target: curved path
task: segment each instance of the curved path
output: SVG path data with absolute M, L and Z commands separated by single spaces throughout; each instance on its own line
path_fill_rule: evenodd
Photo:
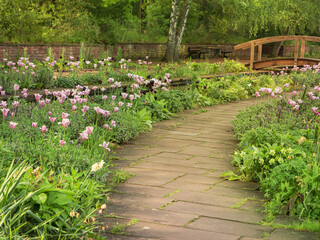
M 231 121 L 235 118 L 238 110 L 243 110 L 247 106 L 259 103 L 262 99 L 253 99 L 242 101 L 202 108 L 206 110 L 198 110 L 186 111 L 173 120 L 161 122 L 155 125 L 152 131 L 141 135 L 135 140 L 121 147 L 116 155 L 121 159 L 115 161 L 115 167 L 135 174 L 135 176 L 128 179 L 126 183 L 120 185 L 115 193 L 110 196 L 110 202 L 107 209 L 107 217 L 102 219 L 109 231 L 115 223 L 127 224 L 126 235 L 107 234 L 107 239 L 132 239 L 221 240 L 286 239 L 294 240 L 307 239 L 320 239 L 318 234 L 306 232 L 301 232 L 285 229 L 276 229 L 258 224 L 265 218 L 262 212 L 265 201 L 257 183 L 233 182 L 218 178 L 223 171 L 233 170 L 230 154 L 232 154 L 237 146 L 237 142 L 233 134 Z M 283 223 L 291 220 L 286 217 L 278 219 L 276 223 Z M 135 224 L 128 224 L 133 219 L 138 219 Z M 118 225 L 119 232 L 124 225 Z

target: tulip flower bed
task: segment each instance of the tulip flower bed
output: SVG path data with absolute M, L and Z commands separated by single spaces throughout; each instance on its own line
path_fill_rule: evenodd
M 297 216 L 304 219 L 320 220 L 320 194 L 319 190 L 320 178 L 320 157 L 319 153 L 320 119 L 320 85 L 308 85 L 313 81 L 305 81 L 300 92 L 292 91 L 290 95 L 284 95 L 282 87 L 268 88 L 262 88 L 255 94 L 259 98 L 261 93 L 271 94 L 269 101 L 260 105 L 253 106 L 238 114 L 234 122 L 235 135 L 240 139 L 240 149 L 233 155 L 233 164 L 239 168 L 237 174 L 230 172 L 222 174 L 232 180 L 240 179 L 248 181 L 253 180 L 261 183 L 261 187 L 269 201 L 265 205 L 269 217 L 268 220 L 272 220 L 276 214 L 280 213 Z M 300 76 L 303 80 L 310 72 L 316 75 L 315 69 L 310 67 L 309 72 L 302 73 L 297 71 L 290 76 L 294 77 Z M 286 88 L 290 88 L 289 84 L 285 84 Z M 312 230 L 319 231 L 318 227 Z
M 4 59 L 0 65 L 0 84 L 8 93 L 12 93 L 14 83 L 19 84 L 20 88 L 35 89 L 48 89 L 56 87 L 74 88 L 77 85 L 107 85 L 111 86 L 115 84 L 109 81 L 114 78 L 118 82 L 132 82 L 132 78 L 128 77 L 128 74 L 141 75 L 150 79 L 155 78 L 160 79 L 167 73 L 171 74 L 171 77 L 190 77 L 195 75 L 204 75 L 231 72 L 236 72 L 247 71 L 244 65 L 233 60 L 226 60 L 222 63 L 206 63 L 186 62 L 186 64 L 162 64 L 152 65 L 152 61 L 151 63 L 146 56 L 144 61 L 140 60 L 134 62 L 129 59 L 123 59 L 116 60 L 110 57 L 103 58 L 100 60 L 93 60 L 89 61 L 81 57 L 77 60 L 72 57 L 68 60 L 62 57 L 55 61 L 51 54 L 42 62 L 34 61 L 30 61 L 28 57 L 21 57 L 17 62 Z
M 104 189 L 108 183 L 105 179 L 109 176 L 113 150 L 119 143 L 124 142 L 151 128 L 153 122 L 169 119 L 176 113 L 185 109 L 252 97 L 259 88 L 275 86 L 280 83 L 283 89 L 285 83 L 295 84 L 303 80 L 309 72 L 288 75 L 282 74 L 277 75 L 255 76 L 242 75 L 211 79 L 195 79 L 190 86 L 175 90 L 170 88 L 170 73 L 162 76 L 163 82 L 156 79 L 147 80 L 143 77 L 129 72 L 126 76 L 132 84 L 128 87 L 122 89 L 120 79 L 108 79 L 113 86 L 109 94 L 105 94 L 105 88 L 78 86 L 71 90 L 51 91 L 45 90 L 43 95 L 35 94 L 33 103 L 25 100 L 29 90 L 12 81 L 6 83 L 10 88 L 0 87 L 4 97 L 7 92 L 12 92 L 7 101 L 0 101 L 1 114 L 0 124 L 0 238 L 44 237 L 48 239 L 66 238 L 75 239 L 92 236 L 95 223 L 95 214 L 103 213 L 106 207 Z M 17 97 L 18 92 L 23 94 L 21 98 Z M 309 75 L 310 79 L 316 77 Z

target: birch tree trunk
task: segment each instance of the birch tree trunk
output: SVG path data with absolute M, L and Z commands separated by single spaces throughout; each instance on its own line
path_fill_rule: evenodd
M 279 55 L 280 50 L 283 43 L 283 41 L 279 42 L 276 42 L 273 47 L 271 55 L 273 57 L 278 57 Z M 284 31 L 283 35 L 287 35 L 289 34 L 289 30 L 288 28 Z
M 280 49 L 283 43 L 283 41 L 279 41 L 281 42 L 276 42 L 273 47 L 271 55 L 273 57 L 278 57 L 279 55 Z
M 168 62 L 172 62 L 174 59 L 174 51 L 175 49 L 177 22 L 179 14 L 179 6 L 180 0 L 172 0 L 172 9 L 170 19 L 170 25 L 169 30 L 167 47 L 165 56 L 165 60 Z
M 173 57 L 174 61 L 178 61 L 179 59 L 179 52 L 180 46 L 182 39 L 186 23 L 188 14 L 189 13 L 190 5 L 191 0 L 185 0 L 183 7 L 182 12 L 180 16 L 179 26 L 177 30 L 175 45 L 174 51 L 174 55 Z

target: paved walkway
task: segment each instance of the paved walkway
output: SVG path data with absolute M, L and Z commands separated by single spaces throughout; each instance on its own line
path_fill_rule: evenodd
M 136 175 L 117 188 L 119 192 L 111 195 L 107 211 L 111 217 L 104 219 L 105 225 L 111 228 L 117 222 L 121 224 L 127 224 L 133 219 L 138 219 L 138 222 L 127 227 L 125 231 L 127 235 L 107 235 L 107 239 L 142 239 L 223 240 L 283 239 L 297 240 L 306 239 L 320 239 L 320 235 L 313 233 L 296 231 L 284 229 L 275 229 L 257 224 L 265 218 L 262 212 L 265 201 L 263 193 L 259 191 L 259 185 L 255 183 L 235 182 L 227 181 L 220 178 L 222 172 L 233 169 L 230 156 L 237 146 L 237 141 L 233 135 L 231 122 L 235 117 L 238 111 L 249 105 L 260 103 L 261 99 L 242 101 L 209 107 L 205 108 L 208 112 L 187 111 L 170 121 L 164 121 L 155 125 L 152 131 L 141 135 L 138 139 L 122 146 L 117 155 L 121 159 L 115 161 L 116 166 Z

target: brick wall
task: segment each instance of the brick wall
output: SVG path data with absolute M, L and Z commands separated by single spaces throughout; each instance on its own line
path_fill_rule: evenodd
M 47 57 L 48 50 L 51 46 L 52 52 L 56 60 L 62 55 L 63 49 L 65 50 L 65 55 L 68 59 L 69 56 L 80 57 L 80 49 L 81 45 L 79 44 L 50 45 L 22 44 L 21 45 L 13 44 L 0 44 L 0 60 L 7 56 L 11 60 L 15 60 L 24 55 L 25 50 L 30 59 L 43 60 Z M 93 58 L 99 58 L 101 53 L 104 49 L 104 45 L 89 45 L 85 47 L 87 53 L 90 51 Z
M 92 57 L 96 59 L 106 55 L 116 57 L 120 50 L 123 58 L 141 59 L 148 55 L 152 59 L 161 59 L 164 55 L 166 48 L 166 43 L 121 43 L 123 44 L 109 45 L 85 45 L 87 55 L 90 51 Z M 23 56 L 25 50 L 31 59 L 43 60 L 47 57 L 47 53 L 50 46 L 56 59 L 60 57 L 64 48 L 67 59 L 71 55 L 77 58 L 80 54 L 80 44 L 54 44 L 50 45 L 40 44 L 23 44 L 19 45 L 15 44 L 0 44 L 0 59 L 7 57 L 11 60 L 16 60 L 19 56 Z M 215 45 L 213 44 L 182 44 L 180 50 L 180 58 L 186 58 L 188 54 L 188 48 L 193 46 L 219 48 L 225 51 L 230 51 L 232 52 L 231 56 L 248 58 L 250 55 L 250 49 L 244 50 L 233 51 L 233 44 L 227 44 Z M 285 46 L 281 48 L 280 55 L 289 55 L 294 53 L 294 46 Z M 272 50 L 272 45 L 263 45 L 263 54 L 266 55 L 270 54 Z M 306 52 L 309 52 L 310 47 L 306 45 Z M 313 50 L 317 49 L 319 52 L 319 48 L 317 45 Z M 257 54 L 257 47 L 256 52 Z

